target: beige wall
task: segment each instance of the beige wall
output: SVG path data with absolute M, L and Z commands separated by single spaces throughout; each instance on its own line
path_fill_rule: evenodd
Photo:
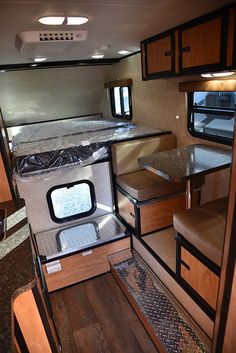
M 30 70 L 0 73 L 0 104 L 5 122 L 9 125 L 15 125 L 28 122 L 39 121 L 70 117 L 89 114 L 95 114 L 100 112 L 101 102 L 103 96 L 104 90 L 103 86 L 109 72 L 111 66 L 98 66 L 94 67 L 78 67 Z
M 133 108 L 133 122 L 148 125 L 165 130 L 171 130 L 177 137 L 178 146 L 182 146 L 197 143 L 212 144 L 211 142 L 194 138 L 187 132 L 187 117 L 186 94 L 178 91 L 178 83 L 187 79 L 183 77 L 176 79 L 159 79 L 147 81 L 142 81 L 141 72 L 141 62 L 140 53 L 120 61 L 122 62 L 113 66 L 109 80 L 132 78 L 133 80 L 132 96 Z M 203 202 L 219 197 L 224 196 L 228 193 L 229 170 L 210 175 L 206 177 L 206 182 L 203 188 L 202 199 Z M 104 116 L 110 115 L 110 103 L 106 95 L 103 104 Z M 198 77 L 192 79 L 197 79 Z

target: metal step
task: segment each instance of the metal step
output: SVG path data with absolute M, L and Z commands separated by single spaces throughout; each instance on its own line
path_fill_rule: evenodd
M 210 353 L 210 340 L 204 334 L 196 324 L 183 309 L 163 285 L 157 277 L 144 262 L 136 252 L 132 250 L 127 250 L 115 254 L 109 257 L 112 272 L 131 304 L 148 332 L 160 353 Z

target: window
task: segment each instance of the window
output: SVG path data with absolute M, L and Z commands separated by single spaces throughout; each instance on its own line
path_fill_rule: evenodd
M 188 94 L 188 126 L 190 133 L 194 136 L 214 141 L 225 144 L 232 144 L 234 128 L 234 112 L 236 101 L 236 92 L 192 92 Z
M 125 86 L 119 87 L 121 86 L 117 87 L 114 87 L 110 88 L 111 108 L 113 117 L 117 118 L 121 118 L 125 119 L 130 120 L 132 119 L 131 98 L 131 87 L 129 86 Z
M 47 198 L 50 214 L 53 221 L 59 223 L 67 222 L 73 220 L 84 217 L 88 216 L 95 212 L 96 206 L 95 193 L 93 184 L 87 180 L 82 180 L 77 182 L 66 184 L 56 186 L 50 189 L 47 193 Z

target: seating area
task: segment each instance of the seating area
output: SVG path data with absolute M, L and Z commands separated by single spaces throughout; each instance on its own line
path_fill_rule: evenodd
M 206 203 L 194 208 L 174 214 L 173 221 L 174 228 L 177 232 L 177 255 L 176 270 L 179 281 L 195 294 L 198 298 L 209 310 L 216 309 L 216 305 L 218 289 L 219 279 L 223 248 L 228 200 L 226 197 Z
M 111 150 L 113 171 L 115 183 L 116 211 L 121 218 L 146 247 L 150 249 L 151 253 L 165 263 L 177 281 L 186 291 L 207 313 L 213 320 L 216 307 L 223 248 L 228 199 L 223 198 L 199 205 L 200 201 L 200 189 L 205 177 L 201 173 L 193 179 L 194 196 L 195 200 L 193 208 L 186 209 L 186 182 L 172 182 L 165 179 L 151 171 L 142 168 L 138 163 L 138 159 L 144 156 L 176 148 L 176 137 L 170 133 L 162 135 L 114 143 Z
M 149 171 L 142 169 L 138 163 L 138 159 L 143 156 L 166 150 L 176 148 L 176 138 L 172 133 L 124 142 L 117 143 L 112 146 L 112 160 L 113 170 L 115 177 L 117 204 L 118 212 L 122 219 L 129 224 L 137 235 L 142 235 L 172 225 L 173 213 L 185 208 L 185 184 L 170 182 L 160 177 Z

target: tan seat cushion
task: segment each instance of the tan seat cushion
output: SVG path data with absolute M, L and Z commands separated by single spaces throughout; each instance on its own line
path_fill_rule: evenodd
M 216 200 L 191 209 L 174 214 L 173 221 L 174 227 L 178 233 L 179 233 L 190 243 L 197 248 L 197 249 L 214 263 L 221 267 L 223 245 L 224 241 L 224 235 L 228 202 L 228 198 L 223 198 Z
M 140 201 L 142 201 L 153 198 L 158 197 L 162 197 L 166 195 L 185 190 L 185 183 L 176 183 L 167 181 L 159 176 L 151 172 L 146 170 L 135 172 L 123 175 L 118 176 L 116 180 L 117 184 L 129 194 L 134 198 Z
M 113 170 L 116 176 L 130 173 L 144 169 L 138 164 L 138 159 L 143 156 L 152 154 L 156 152 L 172 149 L 176 147 L 176 137 L 170 133 L 168 134 L 152 137 L 139 138 L 131 141 L 126 141 L 113 144 L 111 149 Z

